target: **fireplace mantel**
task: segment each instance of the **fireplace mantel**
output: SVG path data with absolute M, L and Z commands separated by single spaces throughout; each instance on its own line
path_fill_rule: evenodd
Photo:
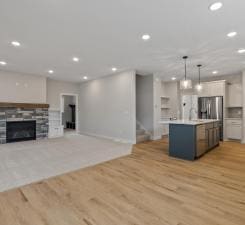
M 4 102 L 0 102 L 0 108 L 24 108 L 28 109 L 43 108 L 49 108 L 49 104 L 45 104 L 33 103 L 16 103 Z

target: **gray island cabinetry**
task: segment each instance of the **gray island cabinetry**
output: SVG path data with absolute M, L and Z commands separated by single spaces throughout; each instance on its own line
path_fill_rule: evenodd
M 219 145 L 220 137 L 220 130 L 219 121 L 215 120 L 201 120 L 189 121 L 178 120 L 169 122 L 169 155 L 178 158 L 188 160 L 194 160 L 205 154 L 205 153 Z

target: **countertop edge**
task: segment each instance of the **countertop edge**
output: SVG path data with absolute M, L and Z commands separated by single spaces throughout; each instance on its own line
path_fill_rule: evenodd
M 194 126 L 206 124 L 211 123 L 219 122 L 219 120 L 215 120 L 201 121 L 183 121 L 173 120 L 171 121 L 161 121 L 158 123 L 165 125 L 172 124 L 179 125 L 183 125 Z

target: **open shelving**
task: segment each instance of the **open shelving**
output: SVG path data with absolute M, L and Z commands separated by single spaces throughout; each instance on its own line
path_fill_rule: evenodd
M 170 115 L 170 97 L 166 96 L 161 96 L 161 119 L 169 119 Z

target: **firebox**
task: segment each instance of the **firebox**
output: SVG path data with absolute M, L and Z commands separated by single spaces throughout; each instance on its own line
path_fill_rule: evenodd
M 34 120 L 26 121 L 7 121 L 6 131 L 7 137 L 7 143 L 14 142 L 32 140 L 36 140 L 36 121 Z

